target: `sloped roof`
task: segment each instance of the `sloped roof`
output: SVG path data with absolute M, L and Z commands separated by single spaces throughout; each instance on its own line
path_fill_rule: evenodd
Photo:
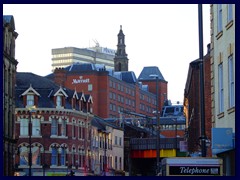
M 65 68 L 63 68 L 67 71 L 75 72 L 88 71 L 96 70 L 95 66 L 93 65 L 95 64 L 89 63 L 73 63 L 72 65 L 68 66 Z
M 16 87 L 19 88 L 28 88 L 30 85 L 31 84 L 34 89 L 36 87 L 41 88 L 60 88 L 55 83 L 47 78 L 31 73 L 25 72 L 17 72 L 16 75 Z
M 30 87 L 31 87 L 37 91 L 40 95 L 39 99 L 38 100 L 38 107 L 53 108 L 55 108 L 54 102 L 50 99 L 60 88 L 60 86 L 56 85 L 53 81 L 48 79 L 48 78 L 36 75 L 37 74 L 22 72 L 17 72 L 16 75 L 16 83 L 15 87 L 16 101 L 16 107 L 19 108 L 24 108 L 22 99 L 21 97 L 24 92 Z M 67 99 L 71 99 L 72 98 L 75 91 L 62 87 L 63 91 L 68 95 Z M 66 109 L 71 109 L 72 107 L 71 102 L 67 100 L 66 103 Z
M 128 83 L 136 83 L 137 81 L 137 79 L 134 73 L 135 72 L 129 71 L 125 71 L 127 72 L 122 72 L 122 80 Z
M 149 67 L 144 67 L 140 74 L 138 78 L 139 81 L 146 80 L 152 80 L 156 78 L 154 77 L 149 76 L 151 75 L 158 75 L 160 81 L 161 80 L 165 81 L 165 80 L 162 74 L 157 66 L 147 66 Z

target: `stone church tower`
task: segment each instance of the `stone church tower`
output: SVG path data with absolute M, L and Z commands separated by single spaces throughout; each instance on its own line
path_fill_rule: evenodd
M 120 26 L 120 30 L 118 36 L 117 52 L 116 52 L 114 60 L 114 70 L 117 71 L 128 71 L 128 60 L 125 48 L 126 47 L 125 42 L 125 35 L 124 35 L 122 30 L 122 26 Z

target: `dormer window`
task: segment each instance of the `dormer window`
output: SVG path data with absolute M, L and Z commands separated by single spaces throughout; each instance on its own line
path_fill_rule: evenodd
M 40 97 L 40 95 L 31 85 L 30 83 L 30 86 L 25 92 L 20 95 L 23 96 L 24 102 L 24 106 L 26 106 L 26 108 L 34 106 L 37 106 L 39 97 Z
M 33 94 L 29 94 L 28 96 L 27 94 L 27 106 L 34 106 L 34 95 Z
M 58 91 L 54 94 L 55 98 L 56 108 L 64 108 L 65 104 L 65 98 L 69 97 L 68 96 L 62 87 L 60 87 Z
M 57 106 L 62 106 L 62 96 L 57 96 L 56 103 Z

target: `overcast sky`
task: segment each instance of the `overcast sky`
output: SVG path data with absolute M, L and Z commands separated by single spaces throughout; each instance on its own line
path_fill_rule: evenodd
M 17 67 L 17 72 L 31 72 L 43 76 L 51 73 L 51 49 L 71 46 L 79 48 L 85 48 L 91 46 L 95 46 L 94 40 L 98 41 L 100 46 L 115 49 L 117 48 L 117 35 L 122 24 L 122 29 L 125 36 L 126 51 L 129 59 L 129 70 L 134 72 L 138 78 L 144 66 L 158 66 L 163 76 L 168 83 L 168 97 L 173 103 L 177 101 L 183 102 L 184 90 L 188 72 L 189 63 L 199 57 L 198 18 L 198 4 L 193 4 L 189 5 L 185 4 L 99 4 L 62 4 L 15 4 L 3 4 L 3 15 L 14 15 L 16 31 L 19 35 L 16 41 L 16 58 L 19 63 Z M 204 46 L 204 56 L 207 51 L 207 44 L 210 43 L 210 6 L 207 4 L 203 6 L 203 24 Z

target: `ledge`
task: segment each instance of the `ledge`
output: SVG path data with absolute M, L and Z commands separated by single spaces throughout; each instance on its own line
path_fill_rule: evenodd
M 228 22 L 228 23 L 225 27 L 227 31 L 231 26 L 232 28 L 233 22 L 233 20 L 229 21 L 231 22 Z
M 220 31 L 216 36 L 217 40 L 223 35 L 223 31 Z
M 228 114 L 230 114 L 234 112 L 235 112 L 235 107 L 232 107 L 227 110 Z
M 224 112 L 221 113 L 217 115 L 218 119 L 222 118 L 223 116 L 224 118 Z

